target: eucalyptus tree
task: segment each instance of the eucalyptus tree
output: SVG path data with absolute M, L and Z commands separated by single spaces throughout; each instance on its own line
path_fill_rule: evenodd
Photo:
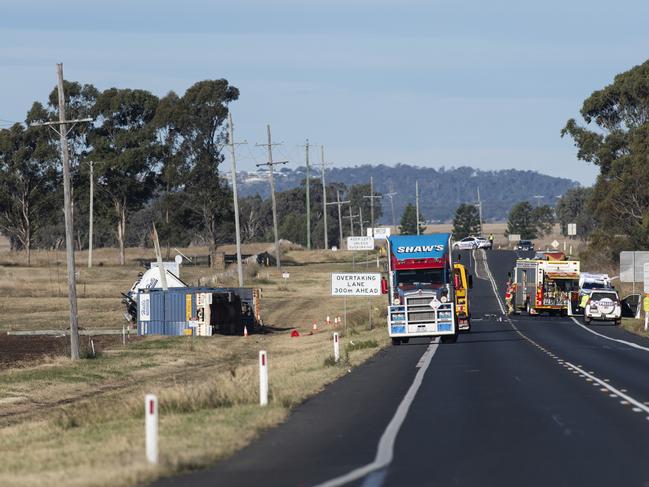
M 128 215 L 144 206 L 150 199 L 154 192 L 156 184 L 156 176 L 155 169 L 160 157 L 160 151 L 156 140 L 154 127 L 152 123 L 159 101 L 157 97 L 145 90 L 139 90 L 110 88 L 102 92 L 97 98 L 92 114 L 96 118 L 95 127 L 89 132 L 88 141 L 93 151 L 88 155 L 103 162 L 97 169 L 97 186 L 99 199 L 105 199 L 112 208 L 121 265 L 125 264 L 125 252 L 124 247 Z

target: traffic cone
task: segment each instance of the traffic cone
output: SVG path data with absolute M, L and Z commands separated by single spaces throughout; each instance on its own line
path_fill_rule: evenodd
M 299 330 L 294 329 L 294 331 L 293 329 L 290 336 L 293 337 L 299 337 L 300 335 L 298 331 Z
M 327 315 L 326 318 L 326 324 L 329 325 L 331 324 L 331 320 L 329 315 Z
M 318 322 L 314 321 L 312 327 L 312 329 L 314 333 L 318 331 L 317 323 Z
M 244 324 L 243 336 L 246 337 L 248 336 L 248 331 L 246 326 Z

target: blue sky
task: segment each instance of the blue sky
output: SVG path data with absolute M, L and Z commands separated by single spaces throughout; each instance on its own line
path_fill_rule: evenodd
M 0 65 L 2 69 L 1 120 L 22 120 L 33 100 L 43 100 L 55 84 L 55 62 L 63 62 L 66 79 L 95 84 L 101 90 L 112 86 L 147 89 L 160 96 L 172 90 L 180 94 L 198 79 L 225 78 L 241 90 L 241 98 L 232 106 L 237 139 L 247 139 L 251 146 L 239 149 L 239 167 L 250 171 L 265 155 L 254 143 L 264 141 L 266 124 L 271 123 L 275 140 L 285 142 L 276 155 L 302 166 L 304 138 L 326 146 L 326 158 L 337 166 L 371 163 L 406 163 L 432 167 L 468 165 L 485 170 L 516 167 L 572 178 L 586 185 L 593 183 L 597 169 L 576 159 L 571 141 L 558 136 L 567 119 L 578 115 L 581 103 L 591 92 L 611 82 L 615 74 L 647 60 L 649 2 L 624 0 L 613 2 L 574 0 L 533 2 L 494 0 L 447 1 L 387 0 L 169 1 L 3 1 L 0 17 Z

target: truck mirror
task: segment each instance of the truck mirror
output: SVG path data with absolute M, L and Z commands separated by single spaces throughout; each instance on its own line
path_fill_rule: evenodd
M 461 288 L 460 287 L 460 280 L 458 275 L 456 274 L 454 274 L 454 287 L 457 289 Z
M 469 289 L 472 289 L 473 287 L 473 277 L 474 276 L 470 275 L 468 277 L 468 285 Z

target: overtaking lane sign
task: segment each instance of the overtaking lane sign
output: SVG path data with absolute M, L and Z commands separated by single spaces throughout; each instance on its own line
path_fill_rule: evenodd
M 334 296 L 381 296 L 381 280 L 380 273 L 332 273 L 331 284 L 331 294 Z

